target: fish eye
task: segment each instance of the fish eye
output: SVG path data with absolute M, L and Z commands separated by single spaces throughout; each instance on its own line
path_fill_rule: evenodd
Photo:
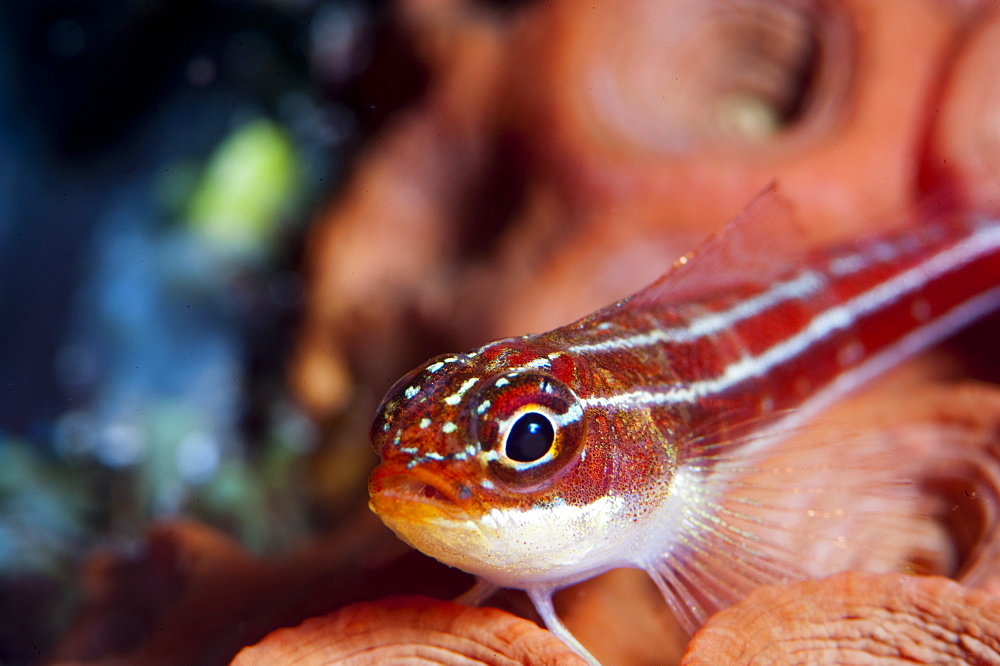
M 549 373 L 531 370 L 498 373 L 474 392 L 466 406 L 469 442 L 487 468 L 492 480 L 516 492 L 527 492 L 560 477 L 584 457 L 582 447 L 585 442 L 585 422 L 583 405 L 570 387 Z
M 507 436 L 504 449 L 507 457 L 514 461 L 522 463 L 529 463 L 537 461 L 546 456 L 551 449 L 555 440 L 555 430 L 549 418 L 538 412 L 528 412 L 519 417 L 511 428 Z

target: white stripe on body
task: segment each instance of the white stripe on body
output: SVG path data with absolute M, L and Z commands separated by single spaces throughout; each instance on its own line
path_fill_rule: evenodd
M 659 328 L 626 337 L 614 338 L 598 342 L 577 344 L 566 348 L 570 353 L 596 353 L 643 347 L 657 344 L 691 342 L 708 335 L 727 329 L 737 322 L 754 317 L 786 301 L 805 298 L 818 292 L 827 284 L 824 276 L 817 271 L 807 270 L 790 280 L 779 282 L 766 291 L 738 303 L 728 310 L 706 314 L 696 317 L 682 327 Z
M 778 343 L 756 356 L 747 356 L 727 366 L 720 376 L 657 390 L 643 389 L 623 393 L 581 398 L 584 406 L 639 408 L 694 401 L 728 389 L 751 378 L 765 375 L 773 368 L 794 358 L 834 332 L 849 327 L 860 318 L 906 296 L 931 280 L 972 261 L 1000 247 L 1000 225 L 991 225 L 977 230 L 948 249 L 839 305 L 820 312 L 798 333 Z M 922 339 L 922 329 L 945 329 L 935 335 L 934 340 L 940 339 L 977 315 L 989 310 L 977 309 L 961 319 L 947 315 L 939 321 L 917 329 L 892 346 L 896 349 L 906 339 Z M 952 309 L 964 313 L 966 304 L 982 303 L 981 308 L 987 308 L 995 289 Z M 737 320 L 726 313 L 717 313 L 710 317 Z M 920 347 L 910 343 L 907 354 L 915 353 Z M 631 338 L 649 337 L 651 333 Z M 898 354 L 893 363 L 904 357 Z M 728 312 L 739 310 L 738 305 Z M 664 329 L 665 334 L 674 329 Z

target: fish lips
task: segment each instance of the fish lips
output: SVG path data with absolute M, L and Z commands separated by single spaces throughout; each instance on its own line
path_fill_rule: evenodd
M 383 519 L 390 519 L 394 522 L 401 519 L 409 522 L 420 523 L 443 519 L 452 520 L 468 520 L 470 504 L 474 502 L 471 494 L 464 485 L 452 483 L 433 471 L 417 466 L 411 467 L 393 463 L 382 463 L 372 472 L 369 481 L 370 508 Z

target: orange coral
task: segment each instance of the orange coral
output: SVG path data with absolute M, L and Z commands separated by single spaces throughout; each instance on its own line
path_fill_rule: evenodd
M 332 614 L 309 620 L 296 628 L 278 630 L 258 645 L 242 650 L 233 661 L 233 666 L 249 666 L 279 663 L 300 666 L 318 666 L 334 663 L 365 664 L 388 664 L 414 658 L 440 664 L 493 664 L 559 665 L 584 664 L 583 660 L 559 640 L 533 623 L 495 609 L 468 607 L 421 597 L 392 597 L 380 601 L 347 606 Z
M 822 580 L 759 589 L 740 604 L 717 614 L 695 637 L 681 663 L 688 666 L 730 663 L 779 665 L 792 664 L 845 663 L 925 664 L 940 663 L 1000 664 L 1000 599 L 981 592 L 967 589 L 945 578 L 888 574 L 880 576 L 851 572 Z

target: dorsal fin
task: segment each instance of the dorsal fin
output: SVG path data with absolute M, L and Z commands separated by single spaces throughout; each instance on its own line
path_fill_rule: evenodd
M 767 284 L 796 264 L 808 248 L 805 231 L 795 216 L 792 204 L 782 196 L 776 183 L 772 182 L 733 220 L 701 244 L 697 249 L 681 258 L 660 278 L 628 299 L 627 306 L 642 307 L 682 302 L 715 295 L 742 286 Z

